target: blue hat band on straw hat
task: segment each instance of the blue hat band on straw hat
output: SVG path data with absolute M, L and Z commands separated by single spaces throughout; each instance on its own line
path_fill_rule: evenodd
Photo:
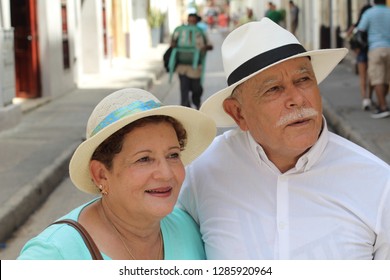
M 156 101 L 152 100 L 145 102 L 140 101 L 136 101 L 127 106 L 119 108 L 115 110 L 105 117 L 96 127 L 91 133 L 91 137 L 98 133 L 100 131 L 104 128 L 121 119 L 128 116 L 136 113 L 145 111 L 156 108 L 161 107 L 161 103 L 157 103 Z

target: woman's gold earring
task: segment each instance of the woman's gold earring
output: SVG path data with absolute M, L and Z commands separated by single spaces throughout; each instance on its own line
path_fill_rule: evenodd
M 99 185 L 100 192 L 102 195 L 106 195 L 109 193 L 105 190 L 104 190 L 102 185 Z

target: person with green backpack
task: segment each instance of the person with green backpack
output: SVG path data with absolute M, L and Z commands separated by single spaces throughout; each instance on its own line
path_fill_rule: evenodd
M 168 66 L 171 78 L 174 71 L 178 74 L 180 83 L 181 101 L 182 106 L 192 107 L 192 103 L 199 110 L 201 103 L 201 98 L 203 91 L 203 86 L 206 52 L 213 49 L 213 47 L 203 30 L 197 26 L 197 24 L 201 18 L 195 13 L 189 14 L 187 19 L 188 23 L 187 25 L 181 25 L 174 30 L 171 41 L 172 52 L 171 53 Z M 190 92 L 192 93 L 191 98 L 190 97 Z

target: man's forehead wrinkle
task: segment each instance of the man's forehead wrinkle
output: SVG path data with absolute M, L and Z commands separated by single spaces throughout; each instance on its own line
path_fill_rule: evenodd
M 261 92 L 262 88 L 274 85 L 282 80 L 280 75 L 284 75 L 283 74 L 284 69 L 283 64 L 277 65 L 274 69 L 274 66 L 254 76 L 236 87 L 241 90 L 245 88 L 245 92 L 251 89 L 250 91 L 255 94 Z M 297 75 L 308 74 L 313 73 L 313 71 L 309 61 L 301 61 L 301 62 L 296 69 L 292 71 L 292 75 Z M 280 68 L 275 72 L 266 71 L 269 70 L 276 69 L 276 67 Z
M 262 73 L 263 75 L 260 74 L 257 78 L 259 78 L 259 80 L 258 81 L 262 82 L 264 84 L 271 84 L 279 80 L 280 80 L 280 75 L 283 74 L 283 69 L 284 71 L 283 67 L 280 72 L 279 70 L 277 73 L 268 74 L 266 73 Z M 311 70 L 310 66 L 305 63 L 301 64 L 296 70 L 292 71 L 292 74 L 302 74 L 309 73 L 312 71 Z

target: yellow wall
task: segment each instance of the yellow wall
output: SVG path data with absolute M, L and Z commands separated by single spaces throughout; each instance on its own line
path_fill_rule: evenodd
M 123 27 L 122 20 L 123 13 L 122 12 L 123 10 L 122 1 L 114 0 L 112 2 L 112 11 L 113 15 L 112 19 L 112 23 L 113 45 L 113 53 L 114 57 L 126 57 L 125 40 Z

